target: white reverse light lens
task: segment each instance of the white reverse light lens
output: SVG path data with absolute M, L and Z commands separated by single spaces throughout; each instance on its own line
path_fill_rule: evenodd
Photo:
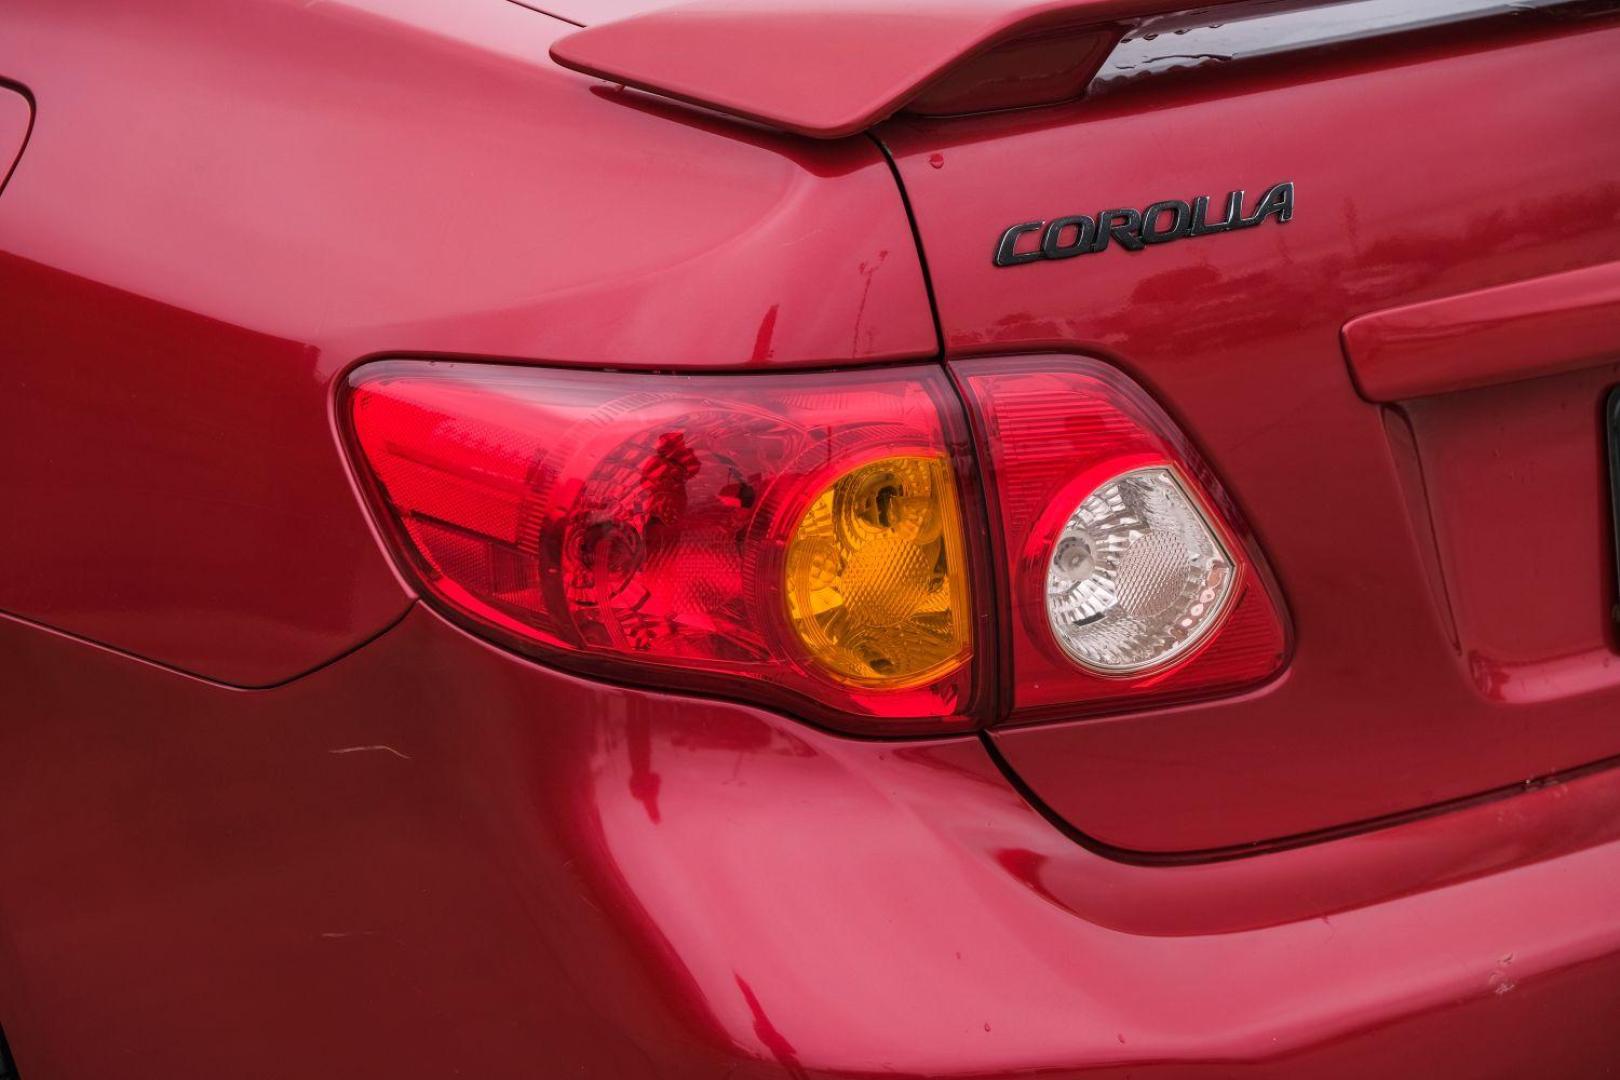
M 1046 581 L 1046 605 L 1051 628 L 1066 654 L 1081 666 L 1105 674 L 1131 674 L 1165 664 L 1190 648 L 1214 627 L 1230 596 L 1234 578 L 1233 562 L 1198 508 L 1168 467 L 1147 467 L 1123 473 L 1098 486 L 1069 516 L 1052 550 Z

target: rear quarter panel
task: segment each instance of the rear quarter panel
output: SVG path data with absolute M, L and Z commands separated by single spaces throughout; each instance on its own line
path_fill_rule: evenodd
M 372 636 L 403 613 L 409 593 L 393 576 L 352 494 L 328 419 L 334 379 L 358 359 L 388 351 L 665 368 L 860 362 L 934 353 L 938 345 L 911 233 L 887 163 L 867 140 L 823 148 L 686 115 L 553 67 L 546 48 L 569 25 L 501 0 L 464 4 L 145 1 L 119 5 L 21 0 L 6 8 L 0 75 L 28 86 L 39 106 L 33 139 L 0 204 L 0 558 L 0 610 L 225 682 L 260 687 L 293 677 Z

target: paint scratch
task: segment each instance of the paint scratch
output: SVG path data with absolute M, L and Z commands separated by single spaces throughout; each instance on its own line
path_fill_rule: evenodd
M 328 753 L 334 755 L 342 755 L 365 752 L 386 752 L 406 761 L 412 761 L 411 757 L 391 746 L 383 744 L 374 744 L 331 749 Z

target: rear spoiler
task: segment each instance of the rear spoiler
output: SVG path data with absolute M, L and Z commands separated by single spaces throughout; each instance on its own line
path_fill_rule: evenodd
M 1082 89 L 1136 19 L 1188 9 L 1187 0 L 717 0 L 656 9 L 575 32 L 553 43 L 550 56 L 563 67 L 812 138 L 832 139 L 863 131 L 898 111 L 953 68 L 1000 45 L 1052 35 L 1065 39 L 1082 59 L 1068 74 Z M 999 79 L 1017 78 L 1014 72 L 1001 71 Z
M 1115 73 L 1103 83 L 1124 81 L 1185 63 L 1251 57 L 1486 18 L 1584 18 L 1620 11 L 1620 0 L 1215 0 L 1194 6 L 1194 0 L 699 0 L 580 30 L 555 42 L 550 55 L 564 67 L 816 139 L 837 138 L 867 129 L 898 111 L 943 115 L 1053 103 L 1082 97 L 1110 56 Z

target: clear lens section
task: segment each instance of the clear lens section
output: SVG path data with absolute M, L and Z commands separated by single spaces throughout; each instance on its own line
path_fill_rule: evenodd
M 1047 610 L 1052 630 L 1065 652 L 1081 666 L 1101 673 L 1126 674 L 1164 665 L 1185 652 L 1215 626 L 1232 592 L 1233 562 L 1170 468 L 1152 466 L 1123 473 L 1096 488 L 1069 517 L 1053 548 L 1047 575 Z

